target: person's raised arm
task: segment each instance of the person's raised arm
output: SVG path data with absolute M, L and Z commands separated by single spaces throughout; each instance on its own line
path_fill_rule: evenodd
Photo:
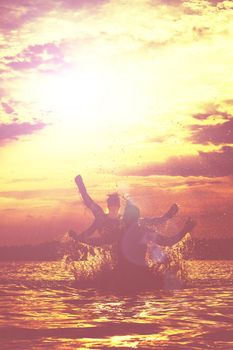
M 172 236 L 166 236 L 159 234 L 153 235 L 153 233 L 152 233 L 148 235 L 148 239 L 161 246 L 168 246 L 170 247 L 174 245 L 180 241 L 185 235 L 187 233 L 192 231 L 192 230 L 196 225 L 196 221 L 190 218 L 188 218 L 185 223 L 182 229 L 176 234 Z
M 99 215 L 99 214 L 103 214 L 103 210 L 102 209 L 99 205 L 94 202 L 87 192 L 86 188 L 83 182 L 81 175 L 77 175 L 79 176 L 76 176 L 75 181 L 83 200 L 85 205 L 90 209 L 95 217 Z
M 164 223 L 168 220 L 172 218 L 178 211 L 179 209 L 177 205 L 175 204 L 173 204 L 169 209 L 163 216 L 159 217 L 147 217 L 143 218 L 144 223 L 150 225 L 156 225 Z

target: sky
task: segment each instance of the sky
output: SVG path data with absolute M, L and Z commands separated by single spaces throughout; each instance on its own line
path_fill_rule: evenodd
M 180 212 L 168 225 L 172 231 L 177 231 L 188 216 L 195 218 L 198 224 L 193 233 L 196 238 L 224 238 L 233 236 L 233 188 L 233 53 L 232 49 L 233 31 L 233 2 L 213 0 L 48 0 L 0 0 L 0 240 L 0 245 L 10 244 L 32 244 L 50 240 L 70 229 L 80 231 L 93 221 L 91 214 L 84 206 L 74 183 L 74 177 L 78 174 L 82 175 L 89 193 L 96 202 L 106 208 L 106 195 L 116 191 L 122 196 L 128 197 L 141 208 L 141 216 L 158 216 L 163 214 L 173 202 L 178 204 Z

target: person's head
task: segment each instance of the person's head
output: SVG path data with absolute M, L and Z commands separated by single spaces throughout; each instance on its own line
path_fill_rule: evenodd
M 123 217 L 123 220 L 126 226 L 129 226 L 135 223 L 136 223 L 140 216 L 140 212 L 139 208 L 134 205 L 133 203 L 128 200 L 127 200 L 125 209 Z
M 119 193 L 111 193 L 113 194 L 109 194 L 107 200 L 107 205 L 109 213 L 109 214 L 114 216 L 118 215 L 118 214 L 120 207 L 120 198 L 118 194 Z

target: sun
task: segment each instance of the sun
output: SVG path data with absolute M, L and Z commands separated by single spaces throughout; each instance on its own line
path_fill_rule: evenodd
M 87 118 L 92 121 L 96 120 L 103 104 L 107 87 L 107 83 L 97 71 L 93 72 L 80 70 L 75 70 L 71 71 L 67 71 L 53 76 L 47 76 L 41 79 L 38 89 L 38 100 L 43 109 L 48 110 L 56 116 L 58 120 L 65 120 L 69 121 L 81 120 L 84 122 Z
M 138 122 L 143 121 L 145 114 L 145 101 L 142 97 L 142 91 L 143 87 L 135 80 L 135 75 L 130 72 L 125 71 L 120 66 L 116 69 L 111 65 L 96 64 L 92 66 L 73 67 L 54 74 L 42 74 L 36 81 L 32 79 L 27 85 L 27 91 L 25 90 L 25 96 L 29 89 L 31 98 L 37 105 L 39 109 L 53 116 L 56 122 L 75 124 L 92 127 L 94 126 L 98 129 L 99 127 L 112 128 L 116 127 L 120 129 L 133 125 Z

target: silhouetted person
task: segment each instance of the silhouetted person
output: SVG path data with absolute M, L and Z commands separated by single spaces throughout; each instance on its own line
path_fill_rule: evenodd
M 106 214 L 100 206 L 94 202 L 87 192 L 81 176 L 79 175 L 74 179 L 77 185 L 85 205 L 91 210 L 95 218 L 94 222 L 89 228 L 78 235 L 71 233 L 69 234 L 76 240 L 93 245 L 98 245 L 111 244 L 115 241 L 118 236 L 121 229 L 121 222 L 119 214 L 120 204 L 120 199 L 118 194 L 114 193 L 109 195 L 107 201 L 108 213 Z M 91 237 L 97 233 L 98 237 Z
M 195 224 L 191 219 L 187 220 L 182 229 L 171 237 L 167 237 L 161 234 L 155 229 L 157 225 L 164 223 L 171 218 L 177 213 L 178 209 L 177 205 L 173 204 L 166 214 L 160 217 L 141 218 L 139 209 L 127 199 L 124 212 L 122 217 L 119 216 L 120 200 L 117 193 L 109 195 L 107 200 L 108 214 L 104 213 L 103 209 L 91 199 L 85 187 L 81 176 L 80 175 L 75 178 L 75 180 L 85 205 L 91 210 L 95 218 L 93 224 L 86 230 L 78 235 L 71 232 L 70 234 L 76 241 L 88 244 L 89 248 L 84 248 L 84 260 L 87 255 L 87 251 L 93 246 L 112 245 L 115 250 L 117 259 L 117 264 L 115 268 L 115 281 L 117 286 L 124 287 L 125 282 L 133 286 L 135 282 L 145 286 L 149 284 L 160 283 L 158 279 L 154 280 L 152 273 L 148 268 L 146 262 L 146 258 L 148 242 L 152 242 L 162 246 L 172 246 L 181 240 L 187 232 L 191 231 Z M 93 236 L 98 232 L 98 237 Z
M 163 235 L 157 231 L 156 226 L 165 222 L 173 217 L 177 213 L 178 209 L 177 205 L 175 204 L 171 207 L 167 213 L 160 217 L 140 218 L 140 210 L 134 205 L 128 201 L 125 209 L 124 218 L 127 223 L 124 234 L 123 233 L 121 244 L 121 249 L 122 253 L 129 261 L 138 265 L 144 265 L 147 249 L 147 245 L 150 241 L 158 245 L 170 247 L 176 244 L 189 232 L 193 229 L 196 224 L 191 218 L 187 219 L 182 229 L 177 233 L 171 236 L 167 236 Z
M 119 194 L 115 193 L 109 195 L 107 201 L 108 213 L 106 214 L 100 206 L 94 202 L 87 192 L 86 188 L 80 175 L 78 175 L 75 180 L 85 205 L 91 210 L 95 218 L 93 224 L 85 231 L 78 235 L 70 231 L 70 236 L 76 240 L 85 243 L 95 246 L 99 246 L 107 244 L 111 244 L 119 242 L 122 238 L 125 231 L 129 228 L 131 224 L 136 222 L 139 217 L 139 209 L 133 205 L 130 201 L 127 201 L 125 211 L 122 218 L 119 216 L 120 202 Z M 155 222 L 158 224 L 163 223 L 175 215 L 178 210 L 177 204 L 173 204 L 169 211 L 161 217 L 157 218 L 149 218 L 148 220 Z M 92 237 L 97 233 L 99 237 Z M 129 209 L 134 207 L 134 212 Z M 135 218 L 135 210 L 138 214 Z
M 164 281 L 162 275 L 156 275 L 156 279 L 152 271 L 148 268 L 146 256 L 147 256 L 148 243 L 153 241 L 156 245 L 153 249 L 153 254 L 156 262 L 166 262 L 166 257 L 159 246 L 172 246 L 180 241 L 184 237 L 186 233 L 191 231 L 195 224 L 190 218 L 185 223 L 182 229 L 171 237 L 168 237 L 161 234 L 156 230 L 156 226 L 165 222 L 173 217 L 178 212 L 178 207 L 174 204 L 166 214 L 160 217 L 146 218 L 140 218 L 140 210 L 128 200 L 123 217 L 125 224 L 125 228 L 117 246 L 118 258 L 116 268 L 116 276 L 119 286 L 124 288 L 126 282 L 134 289 L 134 287 L 152 288 L 160 286 L 163 286 Z

